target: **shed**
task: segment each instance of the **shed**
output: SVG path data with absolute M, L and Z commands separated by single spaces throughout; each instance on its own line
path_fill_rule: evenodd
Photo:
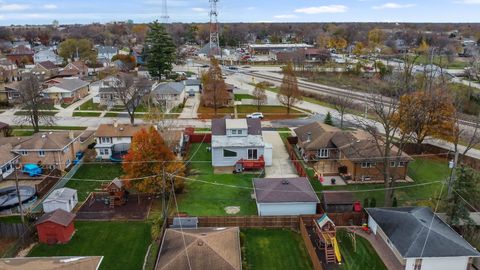
M 316 214 L 317 203 L 319 203 L 318 198 L 310 183 L 306 177 L 297 177 L 295 178 L 257 178 L 253 179 L 253 183 L 258 212 L 260 216 L 294 215 L 301 215 Z
M 75 214 L 59 209 L 54 211 L 49 213 L 46 213 L 42 216 L 39 219 L 35 224 L 37 231 L 40 243 L 52 244 L 61 243 L 66 243 L 70 240 L 73 235 L 75 230 L 74 226 L 74 222 Z
M 57 209 L 61 209 L 68 212 L 71 212 L 78 202 L 78 198 L 77 191 L 73 189 L 69 188 L 61 188 L 55 190 L 44 200 L 43 205 L 44 212 L 48 213 L 56 210 Z
M 322 191 L 322 205 L 325 211 L 329 213 L 334 212 L 349 212 L 353 211 L 354 198 L 352 192 L 344 191 Z

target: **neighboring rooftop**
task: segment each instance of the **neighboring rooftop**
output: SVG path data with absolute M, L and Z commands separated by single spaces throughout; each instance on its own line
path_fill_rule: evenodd
M 135 133 L 136 133 L 142 129 L 144 129 L 148 130 L 153 125 L 143 124 L 138 124 L 134 125 L 128 124 L 100 124 L 95 133 L 96 138 L 97 137 L 133 137 Z
M 201 85 L 201 81 L 197 79 L 188 79 L 186 80 L 185 81 L 185 85 L 190 86 Z
M 226 119 L 226 128 L 227 130 L 232 129 L 248 129 L 247 119 Z
M 297 177 L 295 178 L 254 178 L 253 181 L 256 199 L 258 203 L 272 203 L 295 202 L 320 202 L 308 179 L 304 177 Z
M 77 138 L 82 135 L 83 131 L 56 131 L 54 132 L 45 132 L 35 133 L 34 135 L 24 138 L 14 145 L 14 151 L 25 150 L 61 150 L 71 143 Z M 0 141 L 6 140 L 2 138 Z M 13 139 L 12 142 L 16 142 Z
M 45 91 L 49 93 L 49 89 L 51 90 L 54 88 L 62 89 L 71 92 L 80 89 L 89 85 L 89 82 L 87 82 L 77 78 L 56 78 L 50 80 L 46 82 L 51 87 Z
M 304 149 L 309 150 L 315 150 L 323 148 L 333 148 L 334 146 L 332 142 L 332 139 L 335 134 L 341 130 L 337 128 L 317 121 L 297 128 L 294 131 L 298 138 L 299 142 Z
M 404 258 L 441 257 L 467 256 L 470 257 L 480 257 L 480 253 L 474 248 L 456 232 L 438 217 L 427 207 L 404 207 L 402 208 L 365 208 L 367 212 L 375 221 L 398 251 Z
M 64 187 L 64 188 L 57 189 L 52 192 L 45 200 L 44 202 L 57 201 L 69 201 L 76 192 L 77 194 L 77 191 L 73 189 Z
M 0 145 L 0 166 L 1 166 L 14 159 L 18 157 L 19 155 L 12 152 L 13 147 L 12 146 L 11 144 L 7 143 L 8 144 L 4 144 Z
M 88 256 L 84 257 L 28 257 L 6 258 L 0 259 L 0 269 L 11 270 L 61 270 L 98 270 L 103 259 L 103 256 Z
M 53 62 L 49 61 L 42 61 L 44 62 L 40 62 L 36 64 L 48 70 L 56 69 L 58 68 Z
M 212 119 L 212 135 L 218 135 L 216 136 L 226 135 L 227 123 L 233 120 L 245 120 L 245 119 L 228 119 L 222 118 L 220 119 Z M 246 119 L 246 122 L 248 129 L 248 135 L 262 135 L 261 124 L 261 120 L 259 119 L 254 119 L 248 118 L 250 119 Z M 235 121 L 231 123 L 236 123 Z
M 178 95 L 182 93 L 184 89 L 184 84 L 179 82 L 163 82 L 165 83 L 160 83 L 154 87 L 152 91 L 156 94 L 165 95 Z
M 38 225 L 46 222 L 50 222 L 58 224 L 64 226 L 68 226 L 74 220 L 76 215 L 72 213 L 70 213 L 62 209 L 56 209 L 56 210 L 52 212 L 46 213 L 39 218 L 35 224 L 36 225 Z

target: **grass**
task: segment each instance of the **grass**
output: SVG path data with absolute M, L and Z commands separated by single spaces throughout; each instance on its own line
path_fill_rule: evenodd
M 447 56 L 443 55 L 441 56 L 435 55 L 437 56 L 433 57 L 433 61 L 430 60 L 432 60 L 430 56 L 426 55 L 420 55 L 416 60 L 416 64 L 428 65 L 431 63 L 435 64 L 433 65 L 441 66 L 452 69 L 462 69 L 469 66 L 469 62 L 468 61 L 464 61 L 454 60 L 453 62 L 449 63 L 448 62 Z M 413 56 L 411 56 L 409 61 L 413 60 Z
M 13 129 L 12 134 L 12 136 L 22 137 L 23 136 L 30 136 L 34 134 L 34 131 L 32 130 L 17 129 Z
M 99 112 L 75 112 L 77 111 L 73 112 L 73 116 L 80 117 L 98 117 L 102 114 Z
M 17 215 L 13 216 L 0 216 L 0 223 L 21 223 L 21 219 L 20 215 Z
M 39 111 L 40 116 L 41 115 L 48 116 L 53 116 L 57 114 L 59 112 L 57 111 Z M 18 111 L 14 113 L 14 115 L 19 116 L 29 116 L 30 114 L 30 112 L 28 111 Z
M 28 256 L 33 257 L 66 256 L 104 256 L 100 269 L 106 270 L 111 269 L 121 270 L 142 269 L 144 259 L 148 246 L 151 242 L 150 225 L 142 222 L 90 222 L 76 221 L 75 224 L 76 231 L 69 243 L 61 245 L 55 245 L 37 244 L 31 251 Z
M 63 108 L 66 108 L 70 106 L 71 104 L 62 103 L 60 106 Z
M 99 104 L 93 103 L 93 99 L 89 99 L 89 100 L 77 108 L 77 110 L 97 111 L 104 110 L 104 107 Z
M 243 265 L 243 269 L 248 270 L 265 270 L 274 269 L 279 270 L 302 269 L 313 269 L 310 259 L 300 235 L 290 230 L 274 229 L 241 229 L 241 235 L 242 249 L 243 253 L 242 256 L 244 261 Z
M 356 250 L 355 250 L 352 239 L 349 236 L 346 230 L 342 229 L 338 229 L 336 234 L 342 256 L 343 263 L 339 267 L 340 269 L 345 270 L 362 270 L 364 269 L 387 270 L 385 265 L 369 242 L 365 239 L 359 236 L 356 236 Z
M 103 116 L 106 117 L 118 117 L 119 113 L 117 112 L 108 112 Z
M 211 152 L 205 148 L 211 144 L 196 144 L 192 144 L 187 158 L 195 161 L 189 165 L 190 173 L 188 177 L 211 183 L 240 186 L 249 188 L 243 189 L 192 181 L 186 180 L 186 186 L 183 194 L 178 195 L 178 206 L 180 212 L 185 212 L 193 216 L 224 216 L 228 215 L 224 208 L 228 206 L 239 206 L 241 211 L 235 215 L 256 215 L 257 213 L 255 201 L 251 197 L 252 178 L 256 176 L 252 174 L 242 174 L 238 175 L 230 174 L 214 174 L 211 162 Z M 205 161 L 203 162 L 194 162 L 196 161 Z
M 135 112 L 149 112 L 148 107 L 142 104 L 136 108 Z M 123 106 L 114 106 L 111 110 L 111 111 L 122 112 L 126 112 L 126 108 Z
M 234 100 L 237 101 L 241 101 L 243 99 L 254 99 L 254 96 L 253 96 L 249 94 L 234 94 Z
M 109 182 L 123 174 L 122 168 L 120 164 L 108 163 L 103 164 L 83 164 L 78 170 L 72 178 L 73 179 L 80 179 L 78 180 L 71 180 L 67 182 L 66 187 L 76 189 L 78 193 L 79 201 L 84 201 L 88 196 L 92 192 L 101 187 L 102 182 L 96 181 L 80 181 L 83 180 L 105 180 L 105 182 Z
M 58 111 L 58 109 L 52 104 L 40 104 L 42 105 L 38 105 L 38 109 L 41 110 L 49 110 Z M 24 110 L 28 110 L 30 107 L 30 105 L 26 106 L 22 108 Z

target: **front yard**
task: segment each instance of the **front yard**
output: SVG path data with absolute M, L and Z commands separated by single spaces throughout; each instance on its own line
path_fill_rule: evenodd
M 100 269 L 107 270 L 113 269 L 120 270 L 142 269 L 144 258 L 150 243 L 151 243 L 150 224 L 139 222 L 89 222 L 75 221 L 75 227 L 76 231 L 69 243 L 60 245 L 54 245 L 38 244 L 32 249 L 28 255 L 30 257 L 69 256 L 104 256 Z
M 211 162 L 211 152 L 206 149 L 210 144 L 203 143 L 191 144 L 188 156 L 188 159 L 192 158 L 192 163 L 189 165 L 191 174 L 187 177 L 194 179 L 194 180 L 185 180 L 185 188 L 182 194 L 177 195 L 179 211 L 184 212 L 192 216 L 223 216 L 228 215 L 225 210 L 225 207 L 232 206 L 240 207 L 240 211 L 234 215 L 257 215 L 255 200 L 251 198 L 252 189 L 252 178 L 257 176 L 253 174 L 241 174 L 237 175 L 231 174 L 214 174 Z M 196 179 L 203 182 L 195 182 Z M 245 187 L 240 189 L 236 186 Z M 233 185 L 233 188 L 227 185 Z
M 243 266 L 243 270 L 267 270 L 274 269 L 278 270 L 303 269 L 307 270 L 312 268 L 311 261 L 300 235 L 290 230 L 274 229 L 241 229 L 241 235 Z

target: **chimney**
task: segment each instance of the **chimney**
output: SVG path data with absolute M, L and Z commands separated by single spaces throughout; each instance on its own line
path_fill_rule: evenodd
M 310 142 L 311 140 L 311 132 L 307 132 L 307 142 Z

